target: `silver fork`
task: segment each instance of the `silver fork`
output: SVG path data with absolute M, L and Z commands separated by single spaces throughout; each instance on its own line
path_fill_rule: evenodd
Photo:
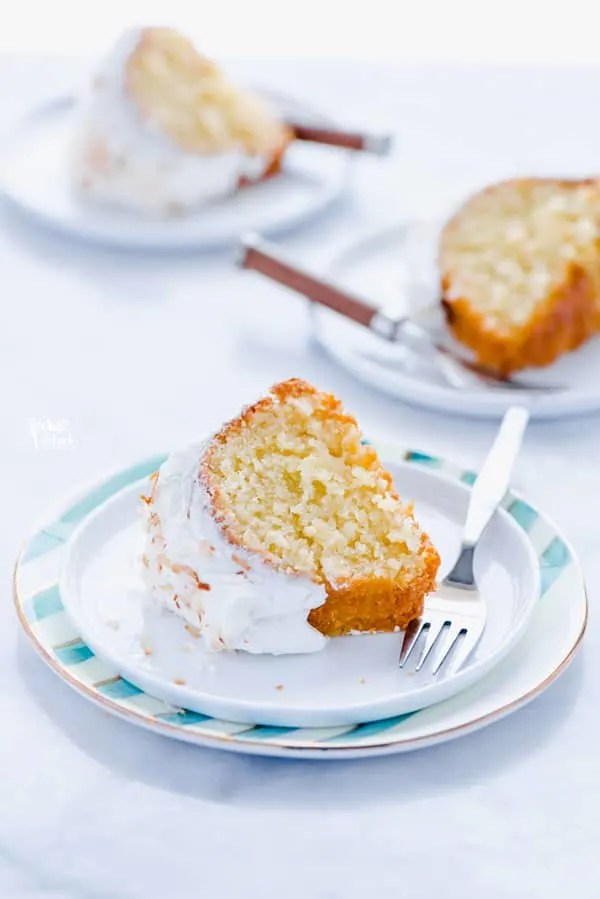
M 523 407 L 513 405 L 506 413 L 496 437 L 472 489 L 458 557 L 451 571 L 444 579 L 435 593 L 426 600 L 423 616 L 409 625 L 404 635 L 399 664 L 402 669 L 416 657 L 415 671 L 420 671 L 429 659 L 434 656 L 432 672 L 435 676 L 443 670 L 444 677 L 456 673 L 465 663 L 484 633 L 487 611 L 476 583 L 473 563 L 477 545 L 488 523 L 504 497 L 508 488 L 512 471 L 521 447 L 524 433 L 529 419 L 529 411 Z
M 276 246 L 253 233 L 242 237 L 236 259 L 237 264 L 243 269 L 252 270 L 302 295 L 314 304 L 324 306 L 361 325 L 388 343 L 402 345 L 429 361 L 453 389 L 486 390 L 491 387 L 539 393 L 552 392 L 563 389 L 558 385 L 543 385 L 503 376 L 485 367 L 466 360 L 447 346 L 436 341 L 428 331 L 406 317 L 394 318 L 367 300 L 307 271 L 297 263 L 285 257 Z M 382 363 L 389 366 L 389 360 Z

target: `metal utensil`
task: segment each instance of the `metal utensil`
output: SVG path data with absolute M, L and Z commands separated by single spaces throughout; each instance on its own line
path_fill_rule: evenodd
M 489 387 L 495 390 L 544 392 L 549 393 L 563 391 L 565 386 L 557 384 L 535 384 L 518 379 L 508 378 L 501 379 L 487 368 L 471 360 L 461 357 L 445 344 L 435 341 L 427 330 L 412 320 L 407 320 L 403 332 L 403 344 L 415 352 L 428 353 L 433 340 L 437 356 L 433 361 L 435 368 L 444 378 L 448 384 L 462 390 L 468 385 L 467 381 L 469 374 L 474 375 L 472 384 L 475 389 L 481 388 L 483 382 Z M 364 359 L 392 370 L 406 371 L 407 367 L 405 360 L 358 349 L 358 354 Z M 460 362 L 460 370 L 457 377 L 456 362 Z
M 485 367 L 464 359 L 448 347 L 437 342 L 429 333 L 407 317 L 392 318 L 366 300 L 304 270 L 300 266 L 284 257 L 277 248 L 257 235 L 248 235 L 242 238 L 237 261 L 240 267 L 257 272 L 299 293 L 314 303 L 331 309 L 361 325 L 388 342 L 402 344 L 427 359 L 450 386 L 457 389 L 481 389 L 498 388 L 536 392 L 545 392 L 562 389 L 556 386 L 540 385 L 504 377 Z
M 487 525 L 506 493 L 513 468 L 521 447 L 524 433 L 529 419 L 529 411 L 522 407 L 513 405 L 506 413 L 492 447 L 472 488 L 459 555 L 450 573 L 444 578 L 436 592 L 426 599 L 423 616 L 409 625 L 404 635 L 399 664 L 402 669 L 416 658 L 415 671 L 421 670 L 427 661 L 434 655 L 433 674 L 439 674 L 442 668 L 444 676 L 455 673 L 463 666 L 482 636 L 486 620 L 486 607 L 481 597 L 475 578 L 473 563 L 477 545 Z
M 286 120 L 286 124 L 293 131 L 294 137 L 298 140 L 333 146 L 349 150 L 369 153 L 381 156 L 389 155 L 393 142 L 392 136 L 388 134 L 376 134 L 364 132 L 355 132 L 327 126 L 307 124 Z

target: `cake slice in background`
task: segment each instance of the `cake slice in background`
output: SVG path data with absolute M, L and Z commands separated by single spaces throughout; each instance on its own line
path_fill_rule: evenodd
M 77 192 L 90 200 L 119 207 L 143 215 L 158 217 L 180 216 L 233 193 L 241 187 L 276 173 L 292 135 L 266 100 L 233 84 L 216 64 L 199 53 L 188 39 L 169 28 L 145 28 L 126 32 L 100 66 L 83 104 L 71 164 L 72 179 Z
M 490 186 L 472 197 L 446 226 L 442 234 L 439 259 L 442 283 L 442 299 L 449 327 L 457 339 L 473 350 L 478 361 L 505 375 L 528 366 L 546 366 L 562 354 L 577 347 L 597 331 L 600 325 L 600 184 L 591 180 L 569 181 L 533 178 L 512 180 Z
M 434 588 L 440 557 L 413 517 L 412 508 L 397 497 L 390 477 L 371 446 L 363 444 L 356 420 L 344 412 L 338 399 L 298 379 L 273 386 L 271 393 L 222 428 L 210 441 L 170 458 L 156 476 L 145 504 L 149 536 L 144 557 L 144 577 L 154 596 L 197 629 L 210 650 L 243 649 L 252 652 L 307 652 L 322 648 L 326 638 L 350 633 L 399 630 L 422 614 L 425 595 Z

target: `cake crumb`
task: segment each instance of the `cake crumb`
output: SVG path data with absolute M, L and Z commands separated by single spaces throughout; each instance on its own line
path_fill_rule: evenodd
M 174 684 L 179 685 L 181 686 L 186 685 L 186 680 L 182 678 L 174 678 L 173 681 Z
M 182 652 L 191 653 L 189 652 L 193 652 L 197 649 L 196 648 L 193 644 L 188 643 L 183 645 L 182 644 L 181 650 Z
M 151 647 L 147 646 L 143 646 L 143 649 L 144 655 L 148 656 L 152 655 L 153 651 Z
M 249 572 L 250 570 L 250 565 L 238 555 L 234 553 L 232 556 L 232 560 L 234 564 L 239 565 L 242 571 Z
M 185 623 L 185 629 L 194 639 L 198 639 L 200 636 L 200 631 L 189 623 Z
M 284 690 L 284 686 L 283 684 L 279 684 L 274 688 L 278 691 L 282 691 Z
M 108 627 L 115 631 L 119 630 L 121 623 L 118 619 L 108 619 L 105 623 Z
M 360 684 L 366 684 L 366 679 L 363 677 L 361 677 L 359 681 Z

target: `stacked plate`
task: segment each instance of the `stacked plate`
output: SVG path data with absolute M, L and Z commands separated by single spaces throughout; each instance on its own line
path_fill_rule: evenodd
M 142 539 L 137 508 L 145 479 L 165 458 L 153 456 L 82 489 L 44 517 L 18 557 L 15 574 L 15 603 L 23 628 L 39 653 L 55 672 L 85 698 L 132 723 L 180 740 L 239 752 L 330 759 L 405 751 L 447 740 L 489 724 L 530 701 L 565 669 L 580 644 L 586 624 L 587 604 L 582 572 L 573 551 L 556 526 L 527 500 L 509 492 L 485 533 L 476 553 L 476 575 L 487 610 L 486 630 L 474 654 L 458 674 L 439 679 L 426 669 L 417 674 L 398 668 L 401 634 L 373 635 L 332 639 L 323 652 L 304 656 L 265 657 L 236 654 L 207 655 L 181 620 L 146 603 L 136 566 Z M 474 474 L 436 457 L 379 442 L 375 447 L 391 472 L 400 493 L 414 498 L 417 516 L 441 553 L 443 576 L 455 558 Z

